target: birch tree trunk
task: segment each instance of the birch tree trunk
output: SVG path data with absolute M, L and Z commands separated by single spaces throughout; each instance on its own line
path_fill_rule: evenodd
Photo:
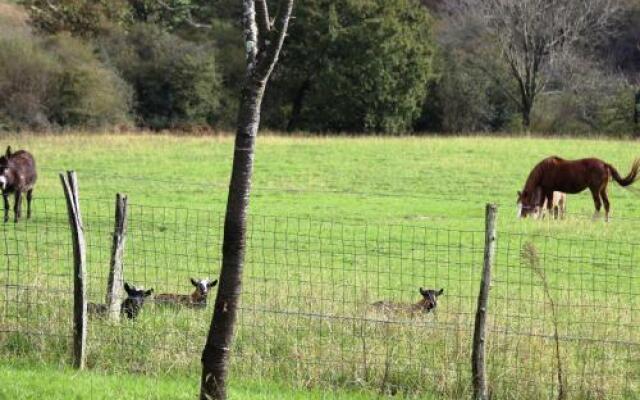
M 229 189 L 224 229 L 223 250 L 223 261 L 213 315 L 206 344 L 202 356 L 202 367 L 200 400 L 214 399 L 221 400 L 226 399 L 226 379 L 236 317 L 236 312 L 242 288 L 242 275 L 246 242 L 246 222 L 254 160 L 255 141 L 259 127 L 261 102 L 270 75 L 277 61 L 286 33 L 293 6 L 293 0 L 279 0 L 277 7 L 277 14 L 273 23 L 270 19 L 266 0 L 243 0 L 243 28 L 247 66 L 239 110 L 234 150 L 233 165 Z

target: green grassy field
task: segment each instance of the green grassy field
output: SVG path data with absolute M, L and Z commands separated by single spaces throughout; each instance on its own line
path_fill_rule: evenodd
M 592 203 L 589 193 L 570 196 L 566 221 L 518 221 L 515 217 L 515 192 L 521 188 L 531 167 L 541 158 L 553 154 L 568 158 L 597 156 L 613 164 L 624 175 L 639 152 L 635 142 L 603 140 L 500 138 L 291 138 L 267 136 L 258 139 L 243 297 L 232 374 L 238 382 L 267 382 L 266 387 L 357 392 L 457 398 L 469 396 L 471 332 L 483 253 L 484 204 L 499 203 L 497 257 L 490 303 L 489 368 L 491 390 L 497 398 L 548 398 L 556 393 L 553 325 L 558 325 L 566 389 L 571 398 L 638 398 L 640 394 L 639 274 L 636 265 L 640 235 L 635 228 L 640 220 L 639 196 L 611 184 L 612 222 L 591 221 Z M 185 137 L 156 135 L 63 135 L 6 137 L 13 148 L 26 148 L 35 153 L 40 171 L 32 222 L 4 225 L 5 266 L 0 273 L 0 353 L 51 366 L 69 362 L 70 303 L 69 236 L 58 172 L 69 168 L 78 171 L 83 214 L 87 233 L 91 301 L 103 300 L 109 254 L 113 197 L 117 191 L 128 193 L 131 205 L 125 265 L 127 280 L 163 292 L 189 293 L 188 276 L 215 276 L 219 270 L 221 229 L 232 151 L 231 137 Z M 197 382 L 199 358 L 210 316 L 209 312 L 165 309 L 149 304 L 136 322 L 111 323 L 94 318 L 90 324 L 88 366 L 101 375 L 89 375 L 88 380 L 109 386 L 109 373 L 149 382 L 161 382 L 160 372 Z M 446 288 L 436 313 L 423 316 L 387 315 L 368 306 L 374 300 L 416 301 L 418 286 Z M 546 280 L 555 309 L 542 288 Z
M 105 400 L 112 399 L 126 400 L 131 399 L 177 400 L 197 398 L 199 388 L 197 380 L 182 376 L 163 376 L 152 378 L 137 375 L 123 374 L 103 374 L 92 372 L 79 373 L 66 367 L 45 366 L 6 360 L 0 367 L 0 399 L 5 400 L 19 399 L 26 400 L 46 398 L 52 400 L 83 399 Z M 308 399 L 315 400 L 339 398 L 349 400 L 369 400 L 377 398 L 369 393 L 342 392 L 338 395 L 318 390 L 294 390 L 266 381 L 232 381 L 229 390 L 229 399 L 262 400 L 277 398 L 285 400 L 297 400 Z

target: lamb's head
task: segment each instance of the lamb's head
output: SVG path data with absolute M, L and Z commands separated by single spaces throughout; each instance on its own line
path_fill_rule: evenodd
M 442 287 L 440 290 L 428 289 L 424 289 L 420 287 L 419 291 L 423 298 L 421 301 L 421 306 L 423 307 L 425 314 L 433 310 L 437 307 L 437 301 L 438 297 L 444 293 L 444 289 Z
M 125 314 L 129 319 L 135 319 L 144 305 L 145 299 L 153 293 L 153 289 L 146 290 L 142 289 L 132 286 L 125 282 L 124 284 L 124 288 L 127 294 L 127 297 L 122 304 L 121 309 L 121 313 Z
M 210 279 L 198 279 L 190 278 L 191 282 L 195 289 L 193 295 L 192 293 L 192 298 L 194 302 L 201 303 L 206 303 L 207 299 L 210 289 L 216 285 L 218 281 L 216 280 L 211 281 Z

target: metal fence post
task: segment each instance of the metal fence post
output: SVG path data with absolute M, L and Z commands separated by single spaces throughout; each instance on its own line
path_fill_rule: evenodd
M 85 368 L 86 356 L 87 316 L 86 277 L 86 246 L 78 196 L 78 186 L 75 171 L 67 171 L 67 176 L 60 172 L 60 176 L 64 191 L 72 236 L 74 265 L 74 297 L 73 312 L 74 316 L 73 331 L 73 364 L 75 368 L 80 369 Z
M 497 206 L 494 204 L 486 204 L 484 261 L 475 320 L 473 343 L 472 360 L 473 398 L 476 400 L 488 400 L 488 395 L 485 368 L 485 335 L 488 299 L 491 279 L 491 270 L 495 257 L 496 225 Z
M 124 282 L 123 270 L 125 241 L 126 241 L 127 225 L 127 196 L 117 193 L 115 205 L 115 218 L 112 247 L 111 250 L 110 269 L 108 279 L 106 295 L 106 303 L 108 310 L 109 318 L 113 321 L 117 322 L 120 318 L 120 311 L 122 300 L 122 290 Z

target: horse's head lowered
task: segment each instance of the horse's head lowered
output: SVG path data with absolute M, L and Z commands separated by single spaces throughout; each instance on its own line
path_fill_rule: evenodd
M 525 189 L 517 192 L 517 217 L 521 218 L 525 218 L 529 215 L 534 215 L 539 212 L 540 202 L 542 195 L 540 187 L 533 190 L 529 190 Z

